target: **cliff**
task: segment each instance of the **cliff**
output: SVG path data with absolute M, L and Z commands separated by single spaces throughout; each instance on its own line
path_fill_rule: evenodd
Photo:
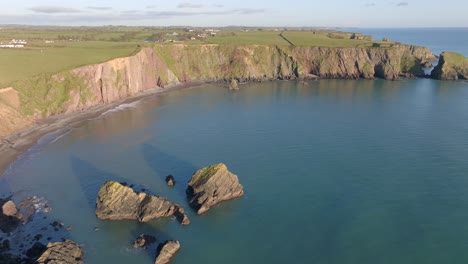
M 28 126 L 36 120 L 56 114 L 80 111 L 97 105 L 108 104 L 153 88 L 192 81 L 209 81 L 228 80 L 251 81 L 282 79 L 293 79 L 314 75 L 324 78 L 342 78 L 346 79 L 369 78 L 381 78 L 394 80 L 403 75 L 422 75 L 420 64 L 435 58 L 428 48 L 404 45 L 388 48 L 344 48 L 273 46 L 199 45 L 158 45 L 152 48 L 143 48 L 135 55 L 128 57 L 115 59 L 104 63 L 86 66 L 54 74 L 44 74 L 14 83 L 11 88 L 0 90 L 0 117 L 4 125 L 0 130 L 0 136 L 8 135 L 17 130 Z
M 431 73 L 431 77 L 436 79 L 443 80 L 452 80 L 463 79 L 468 80 L 468 59 L 461 54 L 456 53 L 452 52 L 443 52 L 440 56 L 438 64 Z

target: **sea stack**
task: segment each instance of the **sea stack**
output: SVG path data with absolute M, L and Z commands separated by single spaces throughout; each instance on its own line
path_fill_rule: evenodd
M 199 170 L 194 174 L 188 183 L 188 187 L 186 190 L 190 205 L 196 210 L 197 214 L 202 214 L 209 210 L 213 206 L 221 202 L 242 196 L 243 194 L 243 187 L 239 182 L 238 178 L 234 173 L 229 172 L 225 164 L 221 163 L 215 165 L 209 166 Z
M 190 222 L 185 214 L 183 209 L 177 204 L 175 204 L 163 197 L 149 195 L 143 192 L 137 193 L 131 188 L 114 181 L 107 181 L 100 189 L 96 202 L 96 216 L 100 219 L 114 220 L 133 219 L 143 222 L 147 222 L 154 219 L 164 217 L 170 217 L 175 216 L 179 220 L 181 224 L 186 225 Z
M 166 176 L 166 179 L 165 179 L 168 186 L 173 187 L 175 184 L 175 180 L 173 176 L 171 175 Z
M 155 260 L 155 264 L 165 264 L 170 262 L 170 260 L 176 252 L 180 249 L 180 245 L 179 241 L 175 240 L 168 240 L 163 243 L 159 244 L 157 251 L 157 256 Z
M 36 263 L 40 264 L 53 263 L 76 264 L 84 264 L 81 260 L 83 256 L 83 252 L 78 244 L 70 240 L 66 240 L 62 242 L 49 243 L 45 252 L 38 258 Z

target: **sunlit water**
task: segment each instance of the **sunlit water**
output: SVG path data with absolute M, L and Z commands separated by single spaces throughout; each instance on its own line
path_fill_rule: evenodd
M 308 86 L 294 82 L 271 82 L 243 85 L 239 92 L 231 92 L 219 85 L 210 85 L 149 98 L 90 121 L 81 127 L 46 137 L 19 160 L 0 179 L 2 191 L 14 193 L 17 200 L 35 194 L 45 198 L 52 208 L 47 220 L 59 219 L 72 228 L 68 236 L 84 246 L 86 263 L 153 263 L 155 251 L 136 251 L 131 248 L 132 240 L 142 233 L 155 235 L 159 242 L 169 239 L 178 239 L 183 247 L 174 258 L 173 263 L 325 263 L 329 264 L 396 263 L 468 263 L 468 82 L 442 82 L 422 79 L 397 81 L 369 80 L 325 80 L 310 82 Z M 134 221 L 102 221 L 95 218 L 95 201 L 99 187 L 107 180 L 124 181 L 176 202 L 186 208 L 191 221 L 190 226 L 180 226 L 174 219 L 158 220 L 148 223 L 138 223 Z M 245 189 L 245 197 L 221 204 L 200 217 L 189 209 L 185 196 L 186 183 L 194 171 L 204 166 L 223 161 L 238 176 Z M 163 179 L 169 174 L 173 174 L 177 182 L 174 188 L 167 187 Z

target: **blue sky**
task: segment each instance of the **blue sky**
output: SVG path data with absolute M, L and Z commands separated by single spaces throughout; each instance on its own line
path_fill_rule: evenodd
M 171 1 L 147 0 L 101 0 L 97 1 L 83 0 L 79 1 L 57 0 L 12 0 L 2 6 L 0 10 L 0 24 L 59 25 L 110 25 L 191 26 L 226 26 L 231 25 L 254 26 L 311 26 L 334 27 L 468 27 L 468 0 L 399 0 L 395 1 L 379 0 L 292 0 L 288 1 L 280 0 L 252 0 L 248 1 L 238 0 L 215 1 L 211 0 L 175 0 Z

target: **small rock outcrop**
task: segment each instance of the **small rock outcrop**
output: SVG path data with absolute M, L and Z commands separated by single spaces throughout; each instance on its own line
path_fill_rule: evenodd
M 443 80 L 452 80 L 463 79 L 468 80 L 468 58 L 467 58 L 461 54 L 456 53 L 452 52 L 444 52 L 440 55 L 438 64 L 431 73 L 431 77 L 436 79 Z
M 232 90 L 239 90 L 238 83 L 236 79 L 232 79 L 230 82 L 230 84 L 229 89 Z
M 2 211 L 3 215 L 8 216 L 13 216 L 17 214 L 18 212 L 18 211 L 15 204 L 11 201 L 7 201 L 7 202 L 3 204 L 2 209 Z
M 133 246 L 135 248 L 141 248 L 146 250 L 147 246 L 154 243 L 156 240 L 154 236 L 142 234 L 134 241 Z
M 9 200 L 7 201 L 0 199 L 1 210 L 2 210 L 0 214 L 0 230 L 5 233 L 9 233 L 13 231 L 17 228 L 20 223 L 22 216 L 18 211 L 17 207 L 16 206 L 13 202 Z
M 166 179 L 165 179 L 168 186 L 173 187 L 175 184 L 175 180 L 173 176 L 171 175 L 166 176 Z
M 202 214 L 207 211 L 216 204 L 223 201 L 232 199 L 243 195 L 243 187 L 239 182 L 238 178 L 234 173 L 229 172 L 225 164 L 220 163 L 215 165 L 209 166 L 199 170 L 194 174 L 188 183 L 188 187 L 186 190 L 190 205 L 197 211 L 197 214 Z
M 66 240 L 62 242 L 49 243 L 45 252 L 38 258 L 37 263 L 40 264 L 84 264 L 81 260 L 83 256 L 83 252 L 78 244 L 70 240 Z
M 114 181 L 107 181 L 100 189 L 96 202 L 96 216 L 100 219 L 113 220 L 134 219 L 144 223 L 157 218 L 175 216 L 184 226 L 189 223 L 188 219 L 184 213 L 184 210 L 178 205 L 171 202 L 165 198 L 146 194 L 142 192 L 138 193 L 131 188 Z M 185 219 L 185 221 L 180 221 Z
M 168 240 L 163 243 L 159 244 L 157 251 L 157 255 L 155 260 L 155 264 L 165 264 L 170 262 L 170 260 L 176 252 L 180 249 L 180 245 L 179 241 L 173 240 Z

